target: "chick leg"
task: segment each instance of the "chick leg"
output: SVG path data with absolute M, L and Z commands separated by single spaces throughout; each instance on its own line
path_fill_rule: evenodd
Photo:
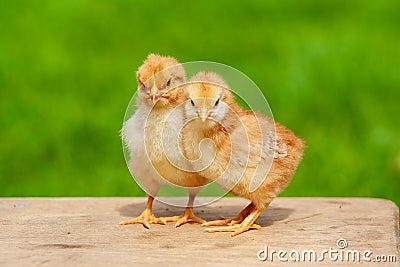
M 254 207 L 254 208 L 246 218 L 239 224 L 227 226 L 223 226 L 207 228 L 206 227 L 205 231 L 210 232 L 232 232 L 231 236 L 235 236 L 249 230 L 250 229 L 258 229 L 262 228 L 258 225 L 254 223 L 257 218 L 263 213 L 266 208 L 258 208 Z
M 251 203 L 243 209 L 235 218 L 230 218 L 218 220 L 210 221 L 203 223 L 202 226 L 207 226 L 205 227 L 214 226 L 222 226 L 238 224 L 242 222 L 250 213 L 255 207 L 253 204 L 254 203 Z
M 152 211 L 152 206 L 154 199 L 155 198 L 149 195 L 147 205 L 145 209 L 140 216 L 137 217 L 132 219 L 120 222 L 120 225 L 135 224 L 140 223 L 145 227 L 150 230 L 150 224 L 166 224 L 166 220 L 164 218 L 160 217 L 161 218 L 156 218 Z
M 165 218 L 167 222 L 176 222 L 175 227 L 178 227 L 188 222 L 200 223 L 204 223 L 205 221 L 194 214 L 193 209 L 194 200 L 196 195 L 194 194 L 189 194 L 189 199 L 187 207 L 182 215 L 170 217 Z

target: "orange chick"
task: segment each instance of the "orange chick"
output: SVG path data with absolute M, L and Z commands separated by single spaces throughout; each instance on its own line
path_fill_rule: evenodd
M 208 232 L 229 231 L 234 236 L 253 228 L 261 228 L 255 222 L 272 201 L 289 183 L 303 155 L 304 142 L 291 131 L 283 126 L 260 114 L 243 109 L 235 102 L 232 94 L 227 85 L 220 76 L 211 72 L 200 72 L 193 77 L 185 88 L 189 100 L 185 104 L 185 115 L 187 122 L 182 132 L 183 144 L 187 158 L 192 161 L 193 169 L 197 170 L 199 174 L 217 183 L 223 188 L 238 196 L 248 199 L 252 202 L 234 218 L 207 222 L 203 224 Z
M 187 162 L 181 162 L 183 157 L 179 156 L 179 134 L 184 122 L 183 109 L 178 106 L 184 101 L 182 89 L 174 89 L 185 81 L 185 72 L 181 64 L 174 58 L 150 54 L 137 71 L 138 93 L 137 109 L 133 116 L 124 123 L 122 131 L 122 136 L 129 150 L 130 156 L 128 163 L 129 169 L 148 196 L 147 206 L 140 216 L 120 223 L 123 225 L 141 223 L 147 228 L 151 228 L 149 224 L 164 224 L 168 221 L 175 221 L 177 226 L 190 222 L 203 223 L 203 220 L 195 216 L 192 209 L 195 196 L 208 181 L 197 174 L 185 171 L 191 167 L 186 166 Z M 155 217 L 152 211 L 153 200 L 163 184 L 170 184 L 187 187 L 189 194 L 189 201 L 185 212 L 179 216 L 160 218 Z

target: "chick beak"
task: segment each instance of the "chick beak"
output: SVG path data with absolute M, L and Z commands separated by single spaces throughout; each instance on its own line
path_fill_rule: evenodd
M 157 101 L 158 97 L 155 95 L 151 95 L 151 97 L 150 97 L 153 103 L 153 104 Z
M 154 103 L 158 100 L 159 96 L 159 92 L 155 82 L 154 80 L 153 85 L 150 91 L 150 97 L 153 103 Z
M 202 122 L 204 123 L 207 119 L 209 115 L 209 113 L 207 109 L 201 109 L 199 113 L 199 117 L 200 117 Z

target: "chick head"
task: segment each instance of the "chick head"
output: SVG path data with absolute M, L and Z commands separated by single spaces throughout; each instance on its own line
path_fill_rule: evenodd
M 186 81 L 185 80 L 185 71 L 181 64 L 173 57 L 165 57 L 158 55 L 150 54 L 136 73 L 138 84 L 138 91 L 139 101 L 143 101 L 149 105 L 153 105 L 156 103 L 160 106 L 168 104 L 171 99 L 176 99 L 177 90 L 169 90 Z
M 186 94 L 189 98 L 185 105 L 185 113 L 188 120 L 198 120 L 205 124 L 204 126 L 217 123 L 221 123 L 226 114 L 229 109 L 229 104 L 233 102 L 233 97 L 226 83 L 218 74 L 211 72 L 200 72 L 191 78 L 189 83 L 185 88 Z

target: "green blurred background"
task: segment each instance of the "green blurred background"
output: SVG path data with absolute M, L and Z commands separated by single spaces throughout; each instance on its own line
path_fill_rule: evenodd
M 175 56 L 181 62 L 203 60 L 220 62 L 236 68 L 248 75 L 262 89 L 270 104 L 276 120 L 292 129 L 307 141 L 308 146 L 305 157 L 288 189 L 280 196 L 352 196 L 389 198 L 400 205 L 400 33 L 400 1 L 331 0 L 299 1 L 200 1 L 193 3 L 186 1 L 85 1 L 75 0 L 23 1 L 1 1 L 0 9 L 0 196 L 145 196 L 131 177 L 124 161 L 119 134 L 127 105 L 136 88 L 135 71 L 149 53 Z

